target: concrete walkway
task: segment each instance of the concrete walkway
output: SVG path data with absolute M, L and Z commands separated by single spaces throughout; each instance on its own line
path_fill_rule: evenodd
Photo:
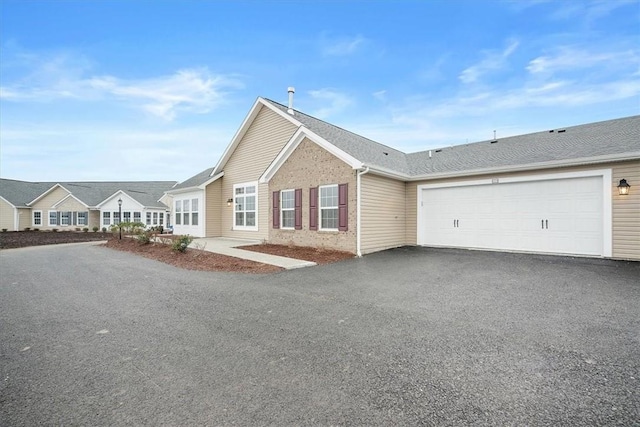
M 246 250 L 239 248 L 242 246 L 261 244 L 260 240 L 250 240 L 216 237 L 214 238 L 195 238 L 189 247 L 229 256 L 277 266 L 287 269 L 293 269 L 317 265 L 316 263 L 308 261 L 284 257 Z

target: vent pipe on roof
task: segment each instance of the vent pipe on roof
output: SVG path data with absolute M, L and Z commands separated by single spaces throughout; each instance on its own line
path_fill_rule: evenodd
M 429 158 L 432 158 L 432 152 L 433 151 L 429 150 Z
M 288 87 L 288 108 L 287 112 L 291 115 L 294 115 L 293 105 L 293 101 L 295 90 L 295 88 L 293 87 Z

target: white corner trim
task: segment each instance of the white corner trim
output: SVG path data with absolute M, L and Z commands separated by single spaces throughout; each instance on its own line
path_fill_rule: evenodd
M 59 201 L 55 203 L 52 207 L 53 209 L 57 209 L 58 206 L 68 199 L 71 198 L 75 200 L 87 208 L 89 208 L 89 205 L 88 205 L 82 201 L 72 194 L 70 193 Z
M 259 183 L 268 183 L 304 139 L 307 138 L 354 169 L 362 169 L 363 163 L 345 152 L 310 130 L 301 125 L 265 171 L 259 179 Z

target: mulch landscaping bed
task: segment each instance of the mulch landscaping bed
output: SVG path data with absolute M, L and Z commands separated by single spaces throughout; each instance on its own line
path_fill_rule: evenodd
M 59 232 L 43 231 L 20 231 L 16 232 L 4 232 L 0 233 L 0 249 L 20 248 L 24 247 L 68 243 L 74 243 L 101 240 L 106 240 L 112 237 L 112 233 L 92 232 L 58 231 Z
M 105 246 L 109 248 L 134 253 L 141 256 L 169 264 L 181 268 L 190 270 L 209 271 L 218 271 L 248 273 L 271 273 L 284 270 L 279 267 L 255 262 L 190 248 L 183 252 L 173 251 L 168 244 L 160 243 L 152 243 L 144 245 L 140 243 L 134 238 L 124 238 L 120 240 L 116 238 L 108 241 Z
M 247 250 L 281 256 L 314 262 L 320 265 L 355 258 L 354 254 L 349 252 L 309 247 L 291 246 L 271 244 L 260 244 L 258 245 L 240 246 L 239 249 Z

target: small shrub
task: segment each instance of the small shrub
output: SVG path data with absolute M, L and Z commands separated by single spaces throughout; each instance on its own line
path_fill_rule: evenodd
M 150 243 L 151 241 L 152 232 L 150 231 L 142 231 L 137 235 L 137 239 L 140 244 L 145 245 Z
M 3 228 L 2 231 L 4 233 L 5 233 L 9 230 L 7 228 Z
M 81 230 L 86 233 L 89 231 L 89 230 L 90 229 L 86 227 Z
M 30 227 L 26 227 L 25 226 L 24 231 L 30 231 Z
M 107 228 L 106 227 L 102 227 L 102 232 L 105 233 L 107 232 Z
M 58 232 L 58 229 L 56 228 L 54 228 L 50 231 L 54 232 Z
M 186 252 L 188 245 L 193 241 L 193 237 L 192 237 L 188 235 L 184 235 L 180 236 L 174 240 L 172 246 L 172 250 L 180 252 Z
M 38 228 L 34 228 L 33 230 L 34 232 L 38 232 L 41 230 Z
M 92 229 L 94 233 L 97 232 L 98 232 L 99 228 L 100 227 L 94 226 Z
M 79 227 L 75 227 L 75 231 L 77 232 L 81 231 L 81 228 Z

